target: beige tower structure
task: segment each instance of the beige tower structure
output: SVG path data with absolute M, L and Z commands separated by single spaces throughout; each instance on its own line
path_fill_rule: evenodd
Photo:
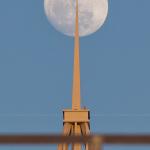
M 74 61 L 73 78 L 72 97 L 72 109 L 67 109 L 63 110 L 63 133 L 65 136 L 76 135 L 89 135 L 90 133 L 90 112 L 89 110 L 85 108 L 81 108 L 81 104 L 80 85 L 80 68 L 79 49 L 79 24 L 78 5 L 78 0 L 76 0 L 76 5 L 75 30 L 75 35 L 74 54 Z M 81 150 L 81 145 L 79 144 L 76 144 L 72 145 L 72 150 Z M 58 150 L 68 150 L 68 145 L 64 144 L 65 145 L 60 145 L 58 146 Z M 87 150 L 88 150 L 88 146 L 86 143 L 85 148 Z

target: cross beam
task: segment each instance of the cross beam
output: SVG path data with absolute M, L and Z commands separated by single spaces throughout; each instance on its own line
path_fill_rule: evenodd
M 150 146 L 150 135 L 139 135 L 135 134 L 131 135 L 132 134 L 126 135 L 117 135 L 113 134 L 109 135 L 108 134 L 104 135 L 99 135 L 81 136 L 72 136 L 54 135 L 50 135 L 42 134 L 44 135 L 39 135 L 35 134 L 37 135 L 0 135 L 0 144 L 24 144 L 22 145 L 29 144 L 44 144 L 42 145 L 48 144 L 52 144 L 65 143 L 69 144 L 74 143 L 83 143 L 81 144 L 88 143 L 92 143 L 96 137 L 96 139 L 99 139 L 100 143 L 101 144 L 111 144 L 115 145 L 120 144 L 124 145 L 129 144 L 137 145 L 138 144 L 145 145 L 149 144 Z

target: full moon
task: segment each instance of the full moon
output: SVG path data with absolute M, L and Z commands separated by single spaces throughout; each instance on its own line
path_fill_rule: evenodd
M 44 6 L 46 15 L 49 21 L 56 30 L 66 35 L 70 36 L 74 36 L 75 28 L 75 16 L 76 4 L 76 0 L 44 0 Z M 91 34 L 97 31 L 104 23 L 106 19 L 108 12 L 108 0 L 78 0 L 79 6 L 79 35 L 82 36 L 86 36 Z

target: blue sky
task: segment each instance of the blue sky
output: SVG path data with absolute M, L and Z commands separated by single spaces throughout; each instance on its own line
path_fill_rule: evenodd
M 57 133 L 61 131 L 62 127 L 62 109 L 71 107 L 72 65 L 73 67 L 73 38 L 67 37 L 56 31 L 49 23 L 44 13 L 43 0 L 0 0 L 0 133 Z M 82 105 L 88 107 L 91 111 L 91 131 L 102 133 L 150 133 L 150 71 L 149 67 L 150 61 L 150 28 L 149 10 L 150 0 L 109 0 L 109 15 L 103 27 L 99 31 L 92 35 L 87 37 L 81 38 L 81 48 L 80 52 L 81 62 L 81 79 Z M 131 147 L 127 148 L 114 147 L 114 149 L 131 149 Z M 139 150 L 146 150 L 147 148 L 140 147 Z M 44 148 L 37 147 L 39 150 Z M 12 148 L 6 147 L 7 150 Z M 0 147 L 1 150 L 5 147 Z M 49 149 L 47 146 L 45 149 Z

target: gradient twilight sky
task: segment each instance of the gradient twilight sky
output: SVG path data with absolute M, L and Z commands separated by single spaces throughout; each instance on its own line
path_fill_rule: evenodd
M 0 0 L 0 133 L 57 133 L 61 131 L 62 127 L 62 109 L 71 107 L 71 93 L 72 77 L 73 55 L 73 38 L 65 36 L 57 32 L 49 23 L 44 13 L 43 0 Z M 81 76 L 82 104 L 91 109 L 91 128 L 92 132 L 107 133 L 150 133 L 150 40 L 150 21 L 149 17 L 150 11 L 150 0 L 109 0 L 109 15 L 103 27 L 96 33 L 90 36 L 81 39 Z M 0 150 L 23 150 L 27 149 L 48 150 L 49 147 L 5 147 L 0 146 Z M 107 147 L 104 149 L 121 150 L 148 150 L 150 147 L 128 147 L 121 147 L 117 146 L 113 148 Z

